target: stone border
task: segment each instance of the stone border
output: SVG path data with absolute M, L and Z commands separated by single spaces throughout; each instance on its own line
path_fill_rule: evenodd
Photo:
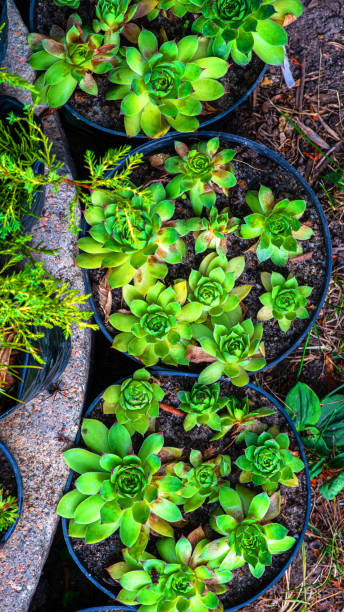
M 22 516 L 13 535 L 0 551 L 0 610 L 26 612 L 36 588 L 53 539 L 58 520 L 54 510 L 66 484 L 69 471 L 64 462 L 62 453 L 67 447 L 72 446 L 79 424 L 87 382 L 91 342 L 90 330 L 75 330 L 72 337 L 72 353 L 70 361 L 60 380 L 60 389 L 51 395 L 46 391 L 24 406 L 16 410 L 0 423 L 0 438 L 9 448 L 17 460 L 22 474 L 24 489 L 24 502 Z M 68 204 L 74 193 L 73 187 L 63 186 L 57 195 L 47 188 L 43 216 L 33 229 L 34 242 L 43 242 L 50 248 L 59 248 L 56 257 L 43 256 L 47 270 L 63 281 L 69 281 L 72 287 L 84 293 L 82 271 L 74 265 L 76 253 L 76 238 L 68 231 L 65 219 L 68 211 Z M 26 60 L 30 52 L 26 41 L 27 30 L 13 1 L 9 0 L 8 6 L 9 26 L 9 42 L 7 56 L 2 64 L 33 83 L 34 75 Z M 63 160 L 70 175 L 72 166 L 57 114 L 44 118 L 44 129 L 54 143 L 54 151 L 59 159 Z M 30 93 L 2 86 L 0 92 L 16 97 L 24 103 L 30 102 Z

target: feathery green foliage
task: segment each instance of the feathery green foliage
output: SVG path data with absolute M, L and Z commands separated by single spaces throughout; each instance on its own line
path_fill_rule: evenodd
M 159 416 L 159 401 L 163 400 L 165 393 L 158 384 L 150 382 L 151 375 L 146 369 L 140 369 L 135 372 L 131 378 L 126 379 L 123 383 L 109 386 L 103 394 L 103 398 L 104 402 L 103 407 L 104 414 L 115 414 L 118 423 L 124 425 L 132 436 L 136 431 L 142 434 L 146 433 L 151 420 Z
M 88 328 L 97 329 L 97 325 L 89 323 L 92 312 L 77 309 L 79 305 L 84 305 L 89 296 L 85 295 L 80 296 L 76 290 L 70 288 L 68 283 L 63 283 L 45 272 L 42 261 L 34 264 L 26 264 L 23 270 L 11 272 L 1 279 L 0 290 L 0 346 L 6 347 L 29 353 L 40 363 L 45 363 L 34 345 L 35 338 L 44 337 L 44 329 L 58 327 L 62 329 L 66 338 L 72 334 L 72 325 L 76 324 L 80 329 Z M 8 340 L 13 334 L 15 339 Z
M 167 185 L 166 191 L 168 196 L 174 199 L 187 192 L 188 192 L 194 213 L 200 217 L 204 205 L 209 210 L 215 205 L 216 197 L 216 190 L 228 196 L 228 190 L 236 184 L 234 168 L 231 162 L 235 155 L 235 151 L 231 149 L 223 149 L 219 152 L 220 143 L 219 138 L 215 137 L 207 141 L 200 141 L 190 149 L 184 142 L 175 141 L 174 145 L 178 156 L 168 157 L 165 163 L 165 169 L 171 174 L 177 174 Z
M 312 287 L 299 285 L 297 280 L 291 273 L 286 280 L 283 275 L 276 272 L 269 273 L 264 271 L 261 275 L 262 283 L 267 292 L 260 296 L 260 300 L 263 306 L 257 313 L 257 319 L 264 321 L 268 320 L 272 318 L 277 321 L 282 331 L 287 332 L 293 321 L 297 318 L 305 319 L 310 317 L 306 307 L 308 297 L 312 291 Z

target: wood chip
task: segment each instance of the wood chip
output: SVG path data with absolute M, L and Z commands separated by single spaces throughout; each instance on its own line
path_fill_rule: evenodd
M 158 154 L 152 155 L 149 159 L 150 164 L 154 167 L 158 169 L 159 169 L 163 168 L 166 160 L 169 156 L 169 154 L 159 153 Z
M 290 258 L 290 263 L 298 263 L 303 262 L 312 258 L 313 254 L 313 251 L 309 251 L 311 252 L 308 252 L 292 258 Z
M 104 313 L 104 317 L 105 323 L 107 323 L 111 312 L 112 302 L 112 294 L 110 286 L 108 282 L 108 276 L 109 272 L 107 272 L 105 276 L 101 279 L 98 286 L 99 304 L 102 309 Z
M 304 134 L 318 146 L 323 149 L 328 149 L 330 148 L 327 142 L 315 132 L 314 131 L 314 130 L 307 126 L 301 121 L 297 118 L 294 118 L 294 121 L 299 128 L 301 129 Z

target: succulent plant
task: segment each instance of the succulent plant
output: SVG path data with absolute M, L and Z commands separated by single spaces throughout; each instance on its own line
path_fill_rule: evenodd
M 125 561 L 113 565 L 107 569 L 111 577 L 119 582 L 122 588 L 117 597 L 120 602 L 130 605 L 139 604 L 138 612 L 173 612 L 177 611 L 190 612 L 207 612 L 211 610 L 215 612 L 223 612 L 223 607 L 216 595 L 225 593 L 227 589 L 226 585 L 232 578 L 232 573 L 228 570 L 210 570 L 201 558 L 202 551 L 209 541 L 203 538 L 193 547 L 187 538 L 183 537 L 176 542 L 173 538 L 165 538 L 157 540 L 157 548 L 160 559 L 156 558 L 144 551 L 140 563 L 126 550 L 124 554 Z
M 280 514 L 280 494 L 276 493 L 270 497 L 264 492 L 256 495 L 254 491 L 245 487 L 237 485 L 235 490 L 228 488 L 220 489 L 220 503 L 226 514 L 219 514 L 211 518 L 211 525 L 214 530 L 220 533 L 223 537 L 205 546 L 201 555 L 206 561 L 211 560 L 209 565 L 225 569 L 234 570 L 248 563 L 250 571 L 255 578 L 259 578 L 263 575 L 266 566 L 272 564 L 272 555 L 288 551 L 295 544 L 295 539 L 287 534 L 287 529 L 281 524 L 270 522 Z
M 213 52 L 221 57 L 227 58 L 230 52 L 234 62 L 242 66 L 247 64 L 251 61 L 253 51 L 266 63 L 274 65 L 283 64 L 285 55 L 284 48 L 288 41 L 286 31 L 282 28 L 285 14 L 291 14 L 297 17 L 301 15 L 303 10 L 302 3 L 298 0 L 213 0 L 209 2 L 202 0 L 192 0 L 201 9 L 202 15 L 193 22 L 193 31 L 208 37 L 213 41 L 212 48 Z
M 280 274 L 276 272 L 269 273 L 264 271 L 261 275 L 262 283 L 267 292 L 260 296 L 260 300 L 263 306 L 259 311 L 257 315 L 258 320 L 266 321 L 272 318 L 277 321 L 282 331 L 287 332 L 293 321 L 297 318 L 305 319 L 310 317 L 306 307 L 307 303 L 307 297 L 312 293 L 312 287 L 299 285 L 297 279 L 290 273 L 286 279 Z
M 53 26 L 50 33 L 50 38 L 44 35 L 35 33 L 29 34 L 28 41 L 30 46 L 35 52 L 30 56 L 29 63 L 33 69 L 45 72 L 39 76 L 35 82 L 35 87 L 38 93 L 34 101 L 39 104 L 48 103 L 50 107 L 56 108 L 64 105 L 72 95 L 77 86 L 90 95 L 97 95 L 99 89 L 92 74 L 103 74 L 110 71 L 118 61 L 114 54 L 115 50 L 114 45 L 102 45 L 103 35 L 90 33 L 82 25 L 82 20 L 75 14 L 70 16 L 67 22 L 67 33 L 57 26 Z
M 189 392 L 182 390 L 177 393 L 178 398 L 181 402 L 179 408 L 181 411 L 188 413 L 183 424 L 186 431 L 190 430 L 196 425 L 207 426 L 214 430 L 219 430 L 221 426 L 220 422 L 220 418 L 217 413 L 227 405 L 228 398 L 224 397 L 220 397 L 220 383 L 215 383 L 208 385 L 201 384 L 197 381 Z
M 111 288 L 123 287 L 133 279 L 138 289 L 144 294 L 155 283 L 157 278 L 163 278 L 167 273 L 166 263 L 180 263 L 185 252 L 185 244 L 178 236 L 176 229 L 169 223 L 174 213 L 174 203 L 167 199 L 163 185 L 159 183 L 154 183 L 148 187 L 144 195 L 133 195 L 129 189 L 125 191 L 109 192 L 97 190 L 93 191 L 91 198 L 92 203 L 85 212 L 85 219 L 91 227 L 89 236 L 81 238 L 78 243 L 79 248 L 85 252 L 76 257 L 76 263 L 82 268 L 98 268 L 103 266 L 111 269 L 107 279 Z
M 54 0 L 54 4 L 58 6 L 65 6 L 69 8 L 76 9 L 79 7 L 80 1 L 81 0 Z
M 188 299 L 191 303 L 194 301 L 201 303 L 203 307 L 203 318 L 206 319 L 208 314 L 212 317 L 216 317 L 220 315 L 224 312 L 230 312 L 239 306 L 241 300 L 247 296 L 251 289 L 251 285 L 243 285 L 238 287 L 234 287 L 236 281 L 245 269 L 245 259 L 243 256 L 234 258 L 228 261 L 226 257 L 222 255 L 220 256 L 215 253 L 210 253 L 203 260 L 200 265 L 199 270 L 192 270 L 189 276 L 188 283 Z
M 173 536 L 173 527 L 169 524 L 180 520 L 182 515 L 175 502 L 180 503 L 180 497 L 175 496 L 183 484 L 178 478 L 162 475 L 160 451 L 164 452 L 163 446 L 164 440 L 162 434 L 152 434 L 145 439 L 137 455 L 134 454 L 130 435 L 124 425 L 116 424 L 109 429 L 97 419 L 83 419 L 81 434 L 87 449 L 79 448 L 69 449 L 64 454 L 65 461 L 70 468 L 81 475 L 75 480 L 75 488 L 62 497 L 57 508 L 57 514 L 70 520 L 68 533 L 72 537 L 85 538 L 85 543 L 95 543 L 103 540 L 119 529 L 121 540 L 125 546 L 133 546 L 136 542 L 144 550 L 151 529 L 160 534 L 169 537 Z M 169 448 L 164 455 L 173 459 L 180 457 L 181 450 Z
M 115 414 L 118 423 L 123 424 L 131 435 L 137 432 L 145 434 L 150 424 L 150 420 L 159 416 L 159 401 L 163 400 L 165 393 L 158 384 L 150 382 L 151 375 L 146 369 L 139 369 L 129 378 L 120 384 L 112 385 L 107 388 L 103 395 L 103 410 L 104 414 Z
M 215 205 L 216 197 L 216 192 L 222 193 L 228 197 L 228 189 L 236 184 L 236 179 L 233 166 L 231 162 L 235 155 L 235 151 L 231 149 L 224 149 L 219 152 L 220 142 L 218 136 L 206 141 L 201 141 L 189 149 L 184 142 L 174 141 L 175 149 L 178 155 L 166 159 L 165 168 L 169 173 L 177 175 L 167 184 L 166 190 L 169 198 L 175 199 L 188 191 L 194 213 L 200 217 L 204 205 L 209 210 Z
M 138 49 L 134 47 L 127 47 L 122 61 L 109 75 L 109 80 L 116 85 L 109 89 L 105 97 L 110 100 L 121 100 L 121 111 L 124 116 L 125 129 L 128 136 L 134 137 L 142 130 L 146 136 L 156 138 L 165 134 L 171 127 L 177 131 L 190 132 L 197 130 L 200 121 L 195 117 L 202 112 L 202 102 L 218 99 L 225 93 L 224 88 L 217 80 L 226 74 L 228 65 L 226 61 L 217 57 L 208 57 L 208 41 L 194 36 L 186 36 L 177 43 L 170 41 L 164 42 L 159 49 L 156 36 L 148 30 L 142 30 L 138 38 Z
M 187 12 L 196 13 L 200 12 L 200 8 L 194 4 L 192 0 L 158 0 L 157 6 L 150 13 L 148 17 L 151 21 L 156 18 L 162 10 L 166 11 L 170 9 L 175 16 L 180 17 L 184 17 Z
M 238 227 L 240 222 L 239 218 L 232 217 L 230 210 L 226 208 L 219 212 L 215 205 L 209 210 L 209 217 L 199 217 L 183 220 L 176 221 L 176 229 L 181 236 L 184 236 L 190 232 L 194 232 L 195 240 L 195 251 L 198 255 L 208 249 L 215 249 L 218 255 L 227 255 L 227 235 L 234 232 Z
M 160 359 L 171 365 L 185 365 L 189 363 L 186 353 L 188 342 L 192 337 L 192 329 L 190 323 L 197 320 L 202 312 L 202 305 L 196 302 L 185 304 L 186 298 L 186 281 L 181 282 L 169 287 L 158 281 L 148 292 L 145 300 L 135 287 L 127 284 L 123 289 L 123 297 L 130 309 L 129 313 L 118 312 L 111 315 L 109 321 L 113 327 L 121 332 L 114 338 L 113 347 L 137 357 L 147 366 L 155 365 Z
M 14 497 L 9 495 L 8 491 L 5 490 L 3 485 L 0 484 L 0 532 L 8 529 L 16 520 L 18 516 L 18 506 L 17 499 Z
M 219 415 L 220 423 L 220 431 L 213 436 L 210 440 L 215 440 L 224 437 L 232 428 L 236 426 L 238 427 L 247 426 L 254 423 L 258 419 L 266 417 L 274 414 L 274 410 L 266 407 L 256 408 L 250 411 L 250 405 L 248 397 L 245 396 L 241 399 L 231 394 L 227 399 L 225 406 L 225 411 Z
M 234 385 L 239 386 L 243 386 L 247 384 L 249 380 L 247 372 L 256 371 L 262 368 L 266 363 L 265 359 L 261 356 L 263 348 L 261 344 L 261 340 L 263 332 L 262 324 L 254 325 L 251 319 L 247 319 L 228 328 L 224 325 L 215 323 L 213 330 L 203 324 L 197 324 L 197 337 L 204 351 L 214 358 L 214 362 L 207 366 L 201 373 L 199 377 L 199 382 L 203 384 L 209 384 L 215 382 L 224 374 L 229 377 Z
M 246 445 L 245 454 L 240 456 L 236 461 L 236 465 L 243 471 L 240 476 L 240 482 L 246 483 L 251 482 L 255 485 L 260 486 L 269 493 L 276 491 L 279 483 L 285 486 L 294 487 L 298 486 L 298 479 L 295 473 L 301 471 L 304 467 L 303 462 L 288 450 L 290 442 L 287 434 L 279 432 L 277 428 L 274 427 L 260 434 L 249 431 L 245 432 L 244 437 Z
M 216 457 L 208 461 L 203 461 L 202 452 L 193 449 L 190 454 L 190 465 L 182 461 L 175 463 L 171 463 L 168 467 L 168 471 L 178 477 L 183 482 L 183 487 L 179 493 L 184 500 L 184 512 L 191 512 L 202 506 L 206 500 L 210 503 L 218 501 L 220 489 L 226 486 L 226 481 L 223 479 L 231 473 L 231 460 L 229 456 L 220 454 Z
M 286 265 L 289 257 L 294 257 L 302 252 L 302 248 L 298 241 L 303 240 L 308 240 L 314 233 L 312 229 L 306 225 L 301 225 L 299 220 L 306 208 L 306 202 L 302 200 L 291 201 L 284 199 L 275 203 L 275 198 L 270 188 L 261 186 L 259 192 L 249 191 L 246 196 L 246 202 L 253 213 L 244 218 L 245 224 L 241 225 L 241 235 L 244 239 L 259 238 L 256 252 L 258 259 L 262 262 L 271 259 L 274 264 L 281 266 Z
M 144 17 L 153 10 L 156 3 L 155 0 L 144 0 L 138 3 L 131 3 L 131 0 L 98 0 L 95 9 L 95 18 L 92 23 L 93 30 L 97 33 L 103 30 L 105 44 L 114 44 L 117 50 L 120 45 L 120 32 L 129 42 L 137 43 L 140 30 L 139 26 L 133 23 L 132 20 Z

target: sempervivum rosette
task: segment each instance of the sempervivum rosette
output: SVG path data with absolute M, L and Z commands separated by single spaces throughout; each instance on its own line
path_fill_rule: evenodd
M 264 321 L 273 318 L 277 321 L 282 331 L 288 331 L 293 321 L 297 318 L 305 319 L 310 317 L 306 307 L 308 296 L 312 293 L 312 288 L 308 286 L 300 286 L 296 278 L 291 273 L 286 280 L 281 274 L 274 272 L 271 273 L 263 272 L 261 276 L 262 283 L 267 292 L 260 296 L 260 300 L 263 306 L 257 314 L 257 318 Z

